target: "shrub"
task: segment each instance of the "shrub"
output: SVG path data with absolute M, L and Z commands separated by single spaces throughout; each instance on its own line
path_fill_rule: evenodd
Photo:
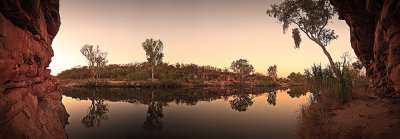
M 102 81 L 104 80 L 99 81 L 91 80 L 84 80 L 80 81 L 78 86 L 91 87 L 107 86 L 110 86 L 110 83 L 107 81 Z
M 178 74 L 174 72 L 169 72 L 161 74 L 161 77 L 162 81 L 173 81 L 178 78 Z
M 267 86 L 279 86 L 279 83 L 273 80 L 265 80 L 264 85 Z
M 129 72 L 129 71 L 128 69 L 118 68 L 115 68 L 111 69 L 111 76 L 114 78 L 122 79 L 121 78 L 126 76 Z
M 341 103 L 345 103 L 353 98 L 353 97 L 357 91 L 365 87 L 366 81 L 366 77 L 359 74 L 360 72 L 352 66 L 344 58 L 344 62 L 336 62 L 336 66 L 340 73 L 338 78 L 335 76 L 332 69 L 328 66 L 323 69 L 321 65 L 313 65 L 310 70 L 306 68 L 305 73 L 310 89 L 316 96 L 320 95 L 323 91 L 325 96 L 326 94 L 329 98 L 340 101 Z
M 195 75 L 195 73 L 191 73 L 189 74 L 188 74 L 183 77 L 186 82 L 189 82 L 189 80 L 193 80 Z
M 307 83 L 306 82 L 306 76 L 301 74 L 302 73 L 297 72 L 299 73 L 296 73 L 292 72 L 287 78 L 289 83 L 293 85 L 298 85 Z
M 138 70 L 140 71 L 129 73 L 126 77 L 127 79 L 132 81 L 145 80 L 151 78 L 149 72 L 145 70 Z

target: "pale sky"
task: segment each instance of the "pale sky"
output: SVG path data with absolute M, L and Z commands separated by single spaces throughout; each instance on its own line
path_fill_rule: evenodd
M 278 68 L 278 76 L 285 77 L 292 72 L 298 72 L 303 73 L 305 69 L 316 63 L 328 64 L 328 60 L 319 46 L 312 42 L 303 34 L 301 48 L 295 50 L 291 32 L 283 34 L 281 24 L 277 23 L 277 20 L 266 15 L 266 10 L 270 8 L 270 4 L 282 2 L 280 0 L 60 0 L 61 27 L 53 42 L 54 56 L 50 65 L 51 74 L 55 75 L 65 70 L 79 65 L 83 66 L 88 64 L 85 58 L 80 52 L 80 48 L 85 44 L 99 45 L 101 49 L 108 52 L 109 64 L 125 64 L 133 62 L 146 62 L 145 53 L 140 44 L 147 38 L 161 39 L 164 44 L 164 61 L 173 64 L 178 62 L 187 64 L 192 63 L 203 66 L 209 65 L 220 68 L 229 67 L 232 61 L 243 58 L 248 60 L 254 67 L 256 72 L 265 74 L 268 67 L 275 64 Z M 337 20 L 336 16 L 328 26 L 329 29 L 334 29 L 339 38 L 331 43 L 327 48 L 336 62 L 344 52 L 349 52 L 354 58 L 355 55 L 350 43 L 349 28 L 344 21 Z

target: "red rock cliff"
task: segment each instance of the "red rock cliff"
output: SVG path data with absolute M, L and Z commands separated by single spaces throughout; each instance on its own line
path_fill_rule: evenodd
M 332 4 L 338 10 L 339 18 L 346 21 L 350 28 L 351 44 L 356 54 L 366 68 L 366 73 L 370 78 L 372 87 L 389 96 L 400 96 L 400 0 L 330 0 Z
M 0 138 L 67 138 L 66 134 L 64 130 L 68 115 L 61 101 L 61 96 L 62 92 L 58 86 L 58 82 L 56 78 L 50 75 L 50 70 L 46 69 L 50 64 L 53 53 L 51 44 L 59 29 L 60 24 L 59 7 L 59 0 L 1 0 L 0 3 Z

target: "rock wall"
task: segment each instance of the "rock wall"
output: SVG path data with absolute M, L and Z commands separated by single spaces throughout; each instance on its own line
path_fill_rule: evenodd
M 58 86 L 58 80 L 54 77 L 50 75 L 50 70 L 46 69 L 50 64 L 53 53 L 51 46 L 52 42 L 58 31 L 60 25 L 59 4 L 59 0 L 1 0 L 0 3 L 0 138 L 68 138 L 64 130 L 68 115 L 61 101 L 61 96 L 62 92 Z
M 366 72 L 370 79 L 371 87 L 388 96 L 400 97 L 400 0 L 330 0 L 331 4 L 336 8 L 339 14 L 339 19 L 345 20 L 350 28 L 351 44 L 356 54 L 366 68 Z

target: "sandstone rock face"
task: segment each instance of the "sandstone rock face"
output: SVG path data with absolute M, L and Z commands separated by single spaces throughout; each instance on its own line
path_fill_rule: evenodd
M 0 138 L 68 138 L 64 130 L 68 115 L 61 101 L 61 96 L 62 92 L 58 86 L 58 80 L 54 77 L 50 75 L 50 70 L 46 69 L 50 64 L 53 53 L 51 46 L 53 38 L 56 36 L 60 25 L 59 6 L 59 0 L 1 0 L 0 3 Z
M 351 42 L 354 51 L 363 64 L 366 68 L 366 73 L 370 78 L 372 87 L 385 95 L 400 97 L 400 0 L 330 0 L 332 4 L 338 10 L 339 18 L 346 21 L 350 28 Z

